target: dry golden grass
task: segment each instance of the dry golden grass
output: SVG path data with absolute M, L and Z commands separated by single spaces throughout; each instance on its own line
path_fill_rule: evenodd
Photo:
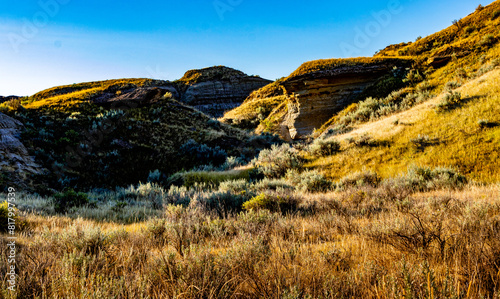
M 6 282 L 2 281 L 1 298 L 373 298 L 498 298 L 500 290 L 500 233 L 498 226 L 500 215 L 500 185 L 469 186 L 462 190 L 443 190 L 412 194 L 389 184 L 378 188 L 363 187 L 333 193 L 300 195 L 306 213 L 283 215 L 264 211 L 243 213 L 219 219 L 208 211 L 197 208 L 166 207 L 161 216 L 128 225 L 111 221 L 39 215 L 25 212 L 23 216 L 31 226 L 17 238 L 18 293 L 10 293 L 4 289 Z M 0 272 L 3 277 L 6 270 L 5 241 L 2 237 Z
M 500 124 L 499 96 L 500 90 L 500 70 L 496 69 L 476 79 L 470 81 L 457 89 L 466 100 L 462 106 L 448 112 L 437 112 L 435 106 L 441 101 L 444 94 L 410 109 L 379 120 L 359 125 L 353 131 L 336 137 L 343 145 L 344 152 L 330 157 L 313 160 L 307 167 L 322 169 L 329 177 L 340 178 L 354 171 L 373 170 L 385 177 L 393 176 L 411 165 L 450 166 L 457 168 L 463 173 L 467 174 L 471 179 L 483 182 L 499 182 L 500 125 L 489 128 L 481 128 L 478 123 L 481 119 L 485 119 L 494 124 Z M 353 146 L 350 141 L 368 137 L 374 140 L 380 146 Z M 423 148 L 419 147 L 417 143 L 419 138 L 425 138 Z
M 40 92 L 30 97 L 26 98 L 22 104 L 27 108 L 32 109 L 36 109 L 45 107 L 49 107 L 63 110 L 70 107 L 89 101 L 92 97 L 100 94 L 106 91 L 109 92 L 117 92 L 120 90 L 134 87 L 138 87 L 169 84 L 167 81 L 163 81 L 148 79 L 118 79 L 114 80 L 99 81 L 54 87 Z
M 500 1 L 495 1 L 481 10 L 477 10 L 469 15 L 461 19 L 456 23 L 438 32 L 418 40 L 416 42 L 404 43 L 389 46 L 376 54 L 377 57 L 395 57 L 412 55 L 413 57 L 426 58 L 437 56 L 450 55 L 455 52 L 458 56 L 462 52 L 473 51 L 485 35 L 490 34 L 499 35 L 497 30 L 500 18 L 494 18 L 494 14 L 500 9 Z

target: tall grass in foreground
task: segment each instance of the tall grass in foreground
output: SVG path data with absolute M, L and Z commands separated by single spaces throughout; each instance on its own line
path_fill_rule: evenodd
M 468 186 L 461 190 L 452 185 L 438 184 L 446 174 L 436 170 L 431 184 L 425 178 L 433 173 L 410 171 L 406 178 L 381 181 L 370 174 L 360 174 L 343 180 L 342 191 L 312 194 L 281 188 L 263 191 L 263 197 L 293 203 L 287 211 L 262 208 L 239 212 L 218 213 L 220 206 L 208 198 L 226 200 L 221 193 L 237 199 L 253 187 L 241 181 L 223 185 L 224 190 L 206 191 L 175 187 L 163 194 L 165 202 L 188 197 L 194 199 L 183 205 L 166 205 L 160 209 L 153 209 L 146 189 L 128 190 L 127 197 L 122 195 L 120 202 L 128 202 L 114 209 L 115 214 L 126 214 L 140 206 L 150 212 L 138 222 L 120 221 L 118 216 L 99 212 L 102 205 L 109 205 L 110 197 L 101 203 L 97 198 L 98 209 L 82 207 L 68 210 L 68 216 L 54 215 L 46 198 L 20 197 L 20 208 L 34 211 L 23 215 L 29 225 L 18 239 L 17 267 L 19 289 L 15 294 L 5 291 L 6 283 L 3 279 L 0 298 L 500 298 L 500 190 L 498 186 L 482 187 Z M 6 238 L 0 240 L 0 275 L 4 278 L 7 271 L 6 252 Z M 143 194 L 146 202 L 134 205 L 129 197 Z M 93 212 L 102 216 L 82 218 L 77 214 L 91 216 Z

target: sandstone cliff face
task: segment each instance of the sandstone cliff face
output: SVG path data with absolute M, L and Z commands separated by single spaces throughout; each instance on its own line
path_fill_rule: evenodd
M 241 105 L 246 98 L 254 91 L 272 82 L 268 80 L 253 76 L 249 76 L 239 71 L 225 67 L 213 67 L 204 69 L 188 71 L 183 78 L 178 81 L 181 83 L 180 89 L 181 101 L 213 117 L 221 117 L 224 112 L 232 109 Z
M 359 97 L 367 88 L 376 83 L 378 79 L 391 72 L 396 65 L 393 63 L 380 62 L 378 63 L 343 66 L 330 69 L 317 71 L 296 76 L 289 78 L 282 83 L 285 90 L 288 102 L 288 106 L 287 113 L 284 117 L 280 130 L 281 135 L 286 139 L 296 139 L 312 133 L 315 128 L 319 128 L 334 115 L 353 102 L 361 100 Z
M 41 167 L 35 163 L 33 158 L 29 155 L 27 150 L 18 138 L 23 127 L 22 123 L 0 112 L 0 168 L 3 175 L 6 176 L 9 181 L 14 182 L 19 179 L 25 179 L 28 174 L 36 174 L 41 172 Z

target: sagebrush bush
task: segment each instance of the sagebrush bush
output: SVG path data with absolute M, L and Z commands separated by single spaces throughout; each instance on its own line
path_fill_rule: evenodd
M 166 183 L 167 186 L 185 186 L 189 188 L 198 185 L 205 185 L 211 188 L 217 188 L 222 182 L 243 179 L 248 180 L 250 177 L 250 170 L 240 170 L 218 171 L 204 171 L 192 170 L 192 171 L 176 173 L 169 178 Z
M 263 179 L 258 181 L 253 184 L 251 187 L 257 191 L 274 190 L 282 189 L 284 190 L 288 189 L 290 190 L 294 189 L 294 187 L 290 181 L 286 179 L 282 178 L 276 179 L 265 178 Z
M 358 103 L 355 110 L 347 113 L 346 115 L 342 117 L 336 122 L 336 126 L 342 126 L 343 129 L 338 131 L 345 131 L 345 127 L 359 123 L 366 122 L 370 120 L 374 120 L 397 112 L 407 110 L 414 106 L 431 98 L 431 95 L 429 91 L 432 87 L 429 83 L 424 83 L 417 87 L 417 92 L 412 92 L 412 90 L 407 88 L 394 91 L 384 98 L 379 99 L 370 97 L 365 100 Z
M 493 12 L 491 16 L 491 20 L 494 20 L 498 18 L 499 16 L 500 18 L 500 10 L 497 10 Z
M 245 191 L 250 187 L 250 183 L 245 179 L 241 179 L 239 180 L 233 180 L 222 182 L 220 183 L 219 187 L 219 191 L 237 193 L 241 193 L 239 192 Z
M 333 138 L 325 139 L 321 138 L 317 138 L 309 147 L 309 151 L 313 156 L 320 157 L 330 156 L 335 154 L 339 152 L 341 147 L 340 142 L 337 140 Z
M 479 127 L 482 128 L 486 128 L 493 127 L 495 124 L 486 119 L 480 119 L 478 122 Z
M 0 232 L 6 232 L 8 227 L 8 218 L 10 218 L 9 215 L 9 210 L 8 208 L 9 206 L 7 201 L 3 201 L 5 202 L 0 203 Z
M 235 194 L 231 192 L 224 192 L 217 191 L 213 192 L 204 192 L 198 193 L 191 203 L 191 206 L 199 207 L 209 212 L 214 212 L 221 217 L 226 217 L 231 214 L 241 211 L 243 203 L 249 199 L 251 195 L 250 193 L 246 194 Z
M 153 183 L 157 183 L 161 180 L 162 176 L 162 172 L 157 169 L 153 171 L 150 171 L 148 176 L 147 181 Z
M 332 182 L 326 179 L 324 175 L 320 173 L 316 170 L 308 170 L 310 171 L 305 171 L 299 174 L 293 171 L 289 171 L 286 176 L 289 181 L 295 186 L 297 190 L 311 192 L 326 192 L 332 189 Z
M 445 86 L 444 90 L 447 91 L 455 89 L 461 86 L 462 84 L 456 81 L 450 81 L 446 83 Z
M 247 201 L 243 205 L 243 209 L 248 211 L 252 210 L 256 211 L 261 210 L 268 210 L 272 212 L 279 212 L 283 213 L 294 212 L 297 210 L 299 203 L 299 199 L 291 194 L 265 192 L 253 197 Z
M 421 93 L 426 92 L 432 89 L 433 87 L 428 81 L 424 81 L 418 85 L 416 89 L 418 93 Z
M 72 189 L 69 189 L 63 192 L 55 194 L 53 199 L 54 209 L 58 213 L 64 213 L 68 211 L 68 209 L 75 207 L 81 207 L 89 204 L 90 202 L 87 194 L 82 192 L 77 192 Z
M 195 166 L 204 165 L 208 165 L 210 164 L 217 167 L 221 165 L 225 162 L 227 158 L 227 154 L 224 150 L 217 146 L 214 148 L 208 146 L 204 144 L 200 144 L 195 141 L 191 139 L 184 144 L 180 147 L 178 152 L 185 168 L 186 169 L 190 169 Z
M 496 43 L 496 37 L 492 34 L 488 34 L 484 36 L 483 36 L 480 41 L 479 44 L 480 46 L 485 47 L 490 47 Z
M 199 191 L 192 188 L 188 188 L 184 186 L 179 187 L 179 186 L 172 185 L 169 189 L 165 194 L 163 199 L 165 204 L 170 205 L 177 205 L 188 206 L 191 202 L 191 201 L 199 192 Z
M 406 186 L 413 190 L 420 191 L 425 191 L 446 188 L 462 188 L 467 182 L 466 177 L 455 170 L 451 168 L 439 167 L 434 168 L 413 166 L 409 169 L 407 173 L 403 178 Z
M 437 111 L 440 112 L 446 111 L 450 110 L 459 105 L 462 101 L 462 97 L 461 93 L 457 92 L 454 92 L 450 90 L 443 98 L 441 102 L 439 102 L 436 106 Z
M 106 251 L 111 241 L 108 235 L 102 231 L 99 227 L 94 227 L 86 226 L 76 223 L 62 232 L 60 237 L 64 248 L 67 252 L 72 252 L 81 256 L 81 257 L 89 255 L 96 256 Z
M 355 187 L 368 186 L 377 187 L 381 181 L 381 177 L 377 173 L 373 171 L 364 171 L 360 172 L 356 172 L 339 180 L 337 183 L 337 187 L 340 191 L 351 187 Z
M 283 176 L 288 169 L 295 169 L 300 168 L 303 163 L 303 158 L 300 156 L 299 151 L 288 144 L 283 144 L 279 146 L 273 145 L 270 149 L 262 150 L 257 158 L 253 160 L 253 163 L 256 167 L 265 177 L 270 178 L 279 178 Z

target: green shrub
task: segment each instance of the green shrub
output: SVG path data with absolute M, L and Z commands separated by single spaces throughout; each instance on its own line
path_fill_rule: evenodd
M 68 211 L 68 209 L 75 207 L 81 207 L 89 204 L 90 202 L 86 193 L 81 192 L 77 192 L 72 189 L 69 189 L 64 192 L 59 193 L 55 194 L 53 200 L 54 206 L 54 210 L 58 213 L 64 213 Z
M 494 44 L 496 43 L 496 39 L 494 35 L 492 34 L 488 34 L 484 36 L 483 36 L 479 43 L 480 46 L 483 47 L 490 47 Z
M 478 124 L 480 128 L 487 128 L 494 127 L 496 124 L 489 121 L 490 120 L 484 119 L 482 119 L 478 121 Z
M 287 179 L 291 181 L 295 185 L 297 190 L 311 192 L 326 192 L 332 189 L 332 182 L 326 179 L 324 175 L 320 174 L 317 170 L 309 170 L 311 171 L 306 171 L 299 174 L 293 171 L 287 173 Z
M 216 188 L 223 182 L 242 179 L 249 180 L 250 176 L 250 170 L 231 170 L 227 171 L 193 171 L 177 173 L 171 176 L 167 181 L 167 186 L 185 186 L 189 188 L 193 187 L 197 185 L 204 185 L 212 188 Z
M 442 101 L 441 102 L 437 104 L 436 109 L 439 111 L 445 111 L 450 110 L 459 105 L 462 101 L 462 97 L 461 93 L 458 92 L 454 92 L 450 90 L 444 97 Z
M 266 193 L 262 193 L 246 201 L 243 205 L 243 209 L 249 211 L 268 210 L 272 212 L 279 212 L 284 213 L 296 211 L 299 204 L 299 200 L 295 197 L 291 195 L 271 194 Z
M 0 204 L 0 232 L 6 232 L 8 229 L 9 208 L 7 200 L 5 201 Z
M 418 70 L 412 69 L 408 73 L 406 77 L 406 79 L 404 79 L 404 82 L 408 82 L 412 84 L 415 84 L 424 80 L 423 76 L 422 76 Z
M 447 91 L 455 89 L 461 86 L 462 84 L 456 81 L 450 81 L 445 84 L 445 91 Z
M 497 10 L 493 12 L 491 16 L 491 20 L 493 20 L 497 19 L 500 15 L 500 10 Z
M 438 167 L 433 169 L 429 167 L 411 167 L 403 178 L 406 186 L 415 191 L 425 191 L 446 188 L 462 188 L 467 182 L 466 177 L 455 170 L 450 168 Z
M 340 190 L 345 189 L 349 187 L 357 187 L 368 186 L 377 187 L 381 180 L 380 176 L 376 172 L 372 171 L 365 171 L 361 172 L 356 172 L 352 174 L 342 178 L 337 184 L 337 188 Z
M 243 203 L 247 201 L 250 195 L 242 194 L 234 194 L 230 192 L 218 192 L 205 192 L 199 193 L 195 199 L 195 203 L 205 210 L 209 212 L 215 212 L 220 217 L 226 217 L 231 214 L 241 211 Z
M 243 209 L 248 211 L 251 210 L 259 210 L 264 209 L 271 210 L 277 204 L 273 202 L 273 201 L 271 197 L 266 195 L 265 193 L 262 193 L 257 196 L 253 197 L 248 201 L 243 204 Z
M 294 189 L 294 188 L 288 180 L 284 179 L 273 179 L 265 178 L 253 184 L 253 189 L 258 191 L 273 190 L 280 190 L 278 189 L 286 190 L 290 190 Z
M 464 28 L 464 32 L 467 36 L 468 35 L 474 32 L 475 30 L 476 32 L 476 27 L 470 25 Z
M 418 93 L 421 93 L 426 92 L 432 89 L 433 87 L 428 81 L 424 81 L 418 85 L 416 89 Z
M 219 191 L 227 192 L 238 193 L 245 191 L 249 188 L 249 184 L 248 180 L 244 179 L 240 179 L 238 180 L 233 180 L 222 182 L 220 183 L 219 187 Z
M 315 140 L 314 141 L 309 147 L 309 151 L 313 156 L 320 157 L 330 156 L 335 154 L 340 151 L 341 147 L 340 142 L 333 138 L 327 139 L 320 138 Z
M 214 148 L 208 146 L 204 144 L 200 144 L 195 141 L 191 139 L 181 146 L 178 152 L 179 154 L 179 158 L 186 170 L 187 169 L 191 169 L 196 166 L 203 165 L 208 165 L 210 164 L 216 166 L 216 167 L 221 165 L 225 162 L 227 158 L 227 154 L 224 150 L 217 146 Z
M 277 178 L 281 177 L 285 174 L 288 169 L 297 169 L 301 167 L 303 163 L 303 159 L 299 156 L 299 151 L 288 144 L 283 144 L 280 146 L 274 145 L 269 149 L 264 150 L 260 152 L 258 158 L 254 159 L 253 164 L 257 167 L 258 171 L 268 178 Z

